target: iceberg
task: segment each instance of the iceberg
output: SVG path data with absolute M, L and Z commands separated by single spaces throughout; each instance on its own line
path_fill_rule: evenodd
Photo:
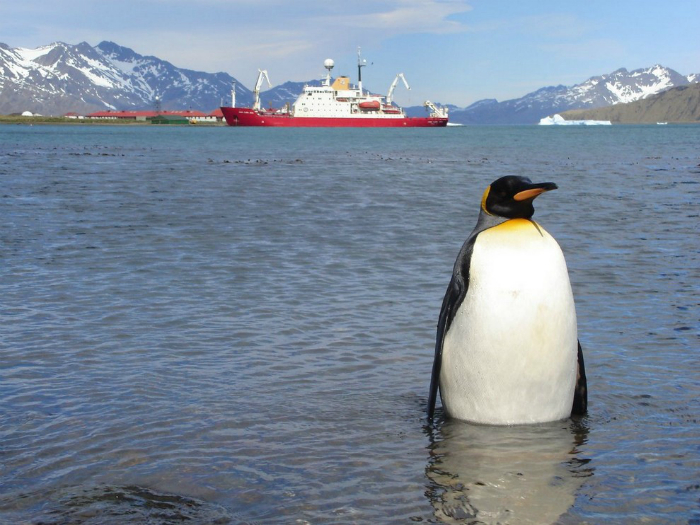
M 555 114 L 554 116 L 542 118 L 539 123 L 539 125 L 611 125 L 611 121 L 597 120 L 566 120 L 558 114 Z

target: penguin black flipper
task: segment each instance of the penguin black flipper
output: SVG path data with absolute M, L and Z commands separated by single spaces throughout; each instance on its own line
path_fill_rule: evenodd
M 578 362 L 577 379 L 574 392 L 574 397 L 571 415 L 584 415 L 587 411 L 587 383 L 584 360 L 581 345 L 579 340 L 578 345 Z
M 431 378 L 428 405 L 428 418 L 432 420 L 434 412 L 438 390 L 442 359 L 442 349 L 444 336 L 454 314 L 455 308 L 459 301 L 459 297 L 463 294 L 462 290 L 463 286 L 457 277 L 453 276 L 444 297 L 437 328 L 435 354 Z
M 431 378 L 428 403 L 428 418 L 432 420 L 436 403 L 442 360 L 443 341 L 457 310 L 466 296 L 469 283 L 469 265 L 475 240 L 479 230 L 475 229 L 461 249 L 454 267 L 453 275 L 444 297 L 438 322 L 436 338 L 435 354 Z

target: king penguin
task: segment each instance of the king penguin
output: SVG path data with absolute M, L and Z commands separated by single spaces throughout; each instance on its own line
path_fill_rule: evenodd
M 432 421 L 438 388 L 446 416 L 479 424 L 510 425 L 555 421 L 587 411 L 587 384 L 582 350 L 578 338 L 575 305 L 564 256 L 556 240 L 532 218 L 534 212 L 533 201 L 538 195 L 558 188 L 553 182 L 533 183 L 527 177 L 507 176 L 494 181 L 484 192 L 477 224 L 461 248 L 454 265 L 452 278 L 445 294 L 439 318 L 428 405 L 428 416 Z

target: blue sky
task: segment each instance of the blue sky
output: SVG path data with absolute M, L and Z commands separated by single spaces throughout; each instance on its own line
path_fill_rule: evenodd
M 92 45 L 108 39 L 144 55 L 155 55 L 180 67 L 209 72 L 226 71 L 251 89 L 259 68 L 267 70 L 274 85 L 288 80 L 305 81 L 322 76 L 324 58 L 334 58 L 336 75 L 346 74 L 355 82 L 358 45 L 369 65 L 363 69 L 363 84 L 376 92 L 385 92 L 397 73 L 404 72 L 412 91 L 399 86 L 394 97 L 402 105 L 418 105 L 426 99 L 463 106 L 484 98 L 503 100 L 519 97 L 543 86 L 580 83 L 591 77 L 624 67 L 630 70 L 660 64 L 686 75 L 700 72 L 700 0 L 579 0 L 215 0 L 0 0 L 0 41 L 12 47 L 32 48 L 58 41 L 74 44 L 85 41 Z

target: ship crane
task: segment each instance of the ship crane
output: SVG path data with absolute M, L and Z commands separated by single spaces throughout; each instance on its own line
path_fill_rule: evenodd
M 254 91 L 254 95 L 255 99 L 254 102 L 253 109 L 257 111 L 261 109 L 260 90 L 263 84 L 263 80 L 267 80 L 268 85 L 271 89 L 272 86 L 270 81 L 266 70 L 259 70 L 259 74 L 255 86 Z
M 403 73 L 399 73 L 394 80 L 389 88 L 386 100 L 387 105 L 391 105 L 394 91 L 400 78 L 402 80 L 407 90 L 411 89 Z
M 431 110 L 431 116 L 441 118 L 448 118 L 448 107 L 439 107 L 435 104 L 428 100 L 424 102 L 424 107 L 425 107 Z

